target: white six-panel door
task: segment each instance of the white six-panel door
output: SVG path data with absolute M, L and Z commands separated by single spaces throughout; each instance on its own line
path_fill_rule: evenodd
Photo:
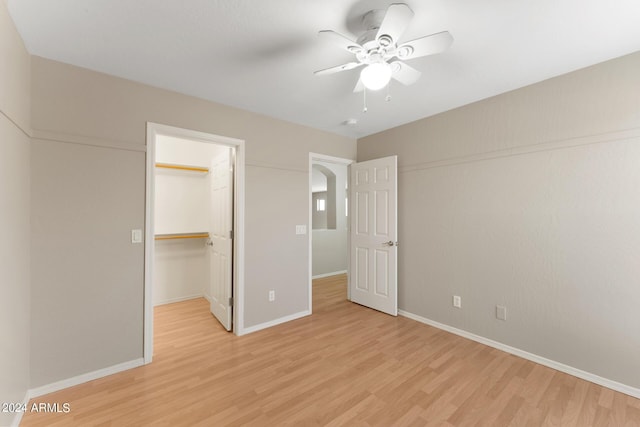
M 354 302 L 396 316 L 397 310 L 397 155 L 350 165 L 349 202 L 351 206 L 350 255 L 350 298 Z
M 212 313 L 229 332 L 232 328 L 232 255 L 233 247 L 232 243 L 233 215 L 233 171 L 232 157 L 230 153 L 230 149 L 226 149 L 224 153 L 212 159 L 210 170 L 210 228 L 209 232 L 210 286 L 210 293 L 211 297 L 210 308 Z

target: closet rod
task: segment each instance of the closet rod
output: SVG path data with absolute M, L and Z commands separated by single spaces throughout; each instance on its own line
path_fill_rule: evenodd
M 209 169 L 205 167 L 193 166 L 178 165 L 161 163 L 156 163 L 155 166 L 159 168 L 176 169 L 180 170 L 184 170 L 209 173 Z
M 195 239 L 208 238 L 210 234 L 206 233 L 187 233 L 183 234 L 161 234 L 155 235 L 155 240 L 164 240 L 185 239 Z

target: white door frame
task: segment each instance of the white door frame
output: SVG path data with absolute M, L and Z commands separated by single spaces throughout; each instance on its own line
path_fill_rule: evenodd
M 233 332 L 237 335 L 244 335 L 244 329 L 243 321 L 244 315 L 244 210 L 245 190 L 244 186 L 245 168 L 245 141 L 187 129 L 147 122 L 146 143 L 146 185 L 145 216 L 145 255 L 144 278 L 144 310 L 143 355 L 145 364 L 151 363 L 153 355 L 153 302 L 152 295 L 154 252 L 154 208 L 156 135 L 162 135 L 203 142 L 229 146 L 235 148 L 234 197 L 234 228 L 233 297 Z
M 354 160 L 309 152 L 309 188 L 308 190 L 309 200 L 308 204 L 309 208 L 308 228 L 309 232 L 308 261 L 308 269 L 309 273 L 308 282 L 309 289 L 308 293 L 309 297 L 308 304 L 308 309 L 309 313 L 312 313 L 312 239 L 313 232 L 312 225 L 312 170 L 312 165 L 318 161 L 338 164 L 348 166 L 356 161 Z M 348 238 L 347 247 L 350 248 L 350 215 L 347 224 L 348 228 L 347 232 Z M 350 275 L 349 255 L 347 256 L 347 276 L 349 282 Z M 350 297 L 349 292 L 349 283 L 347 284 L 348 300 Z M 348 209 L 351 210 L 351 203 L 349 203 Z M 347 174 L 347 181 L 349 178 L 349 171 Z

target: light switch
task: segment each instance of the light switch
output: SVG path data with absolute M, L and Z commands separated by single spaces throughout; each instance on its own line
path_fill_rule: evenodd
M 298 235 L 302 235 L 306 234 L 306 225 L 296 225 L 296 234 Z
M 142 241 L 142 230 L 140 229 L 132 229 L 131 232 L 131 243 L 141 243 Z

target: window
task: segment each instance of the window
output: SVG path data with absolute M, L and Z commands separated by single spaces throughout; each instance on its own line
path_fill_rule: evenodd
M 316 210 L 319 211 L 325 211 L 325 200 L 323 199 L 317 199 L 316 202 Z

